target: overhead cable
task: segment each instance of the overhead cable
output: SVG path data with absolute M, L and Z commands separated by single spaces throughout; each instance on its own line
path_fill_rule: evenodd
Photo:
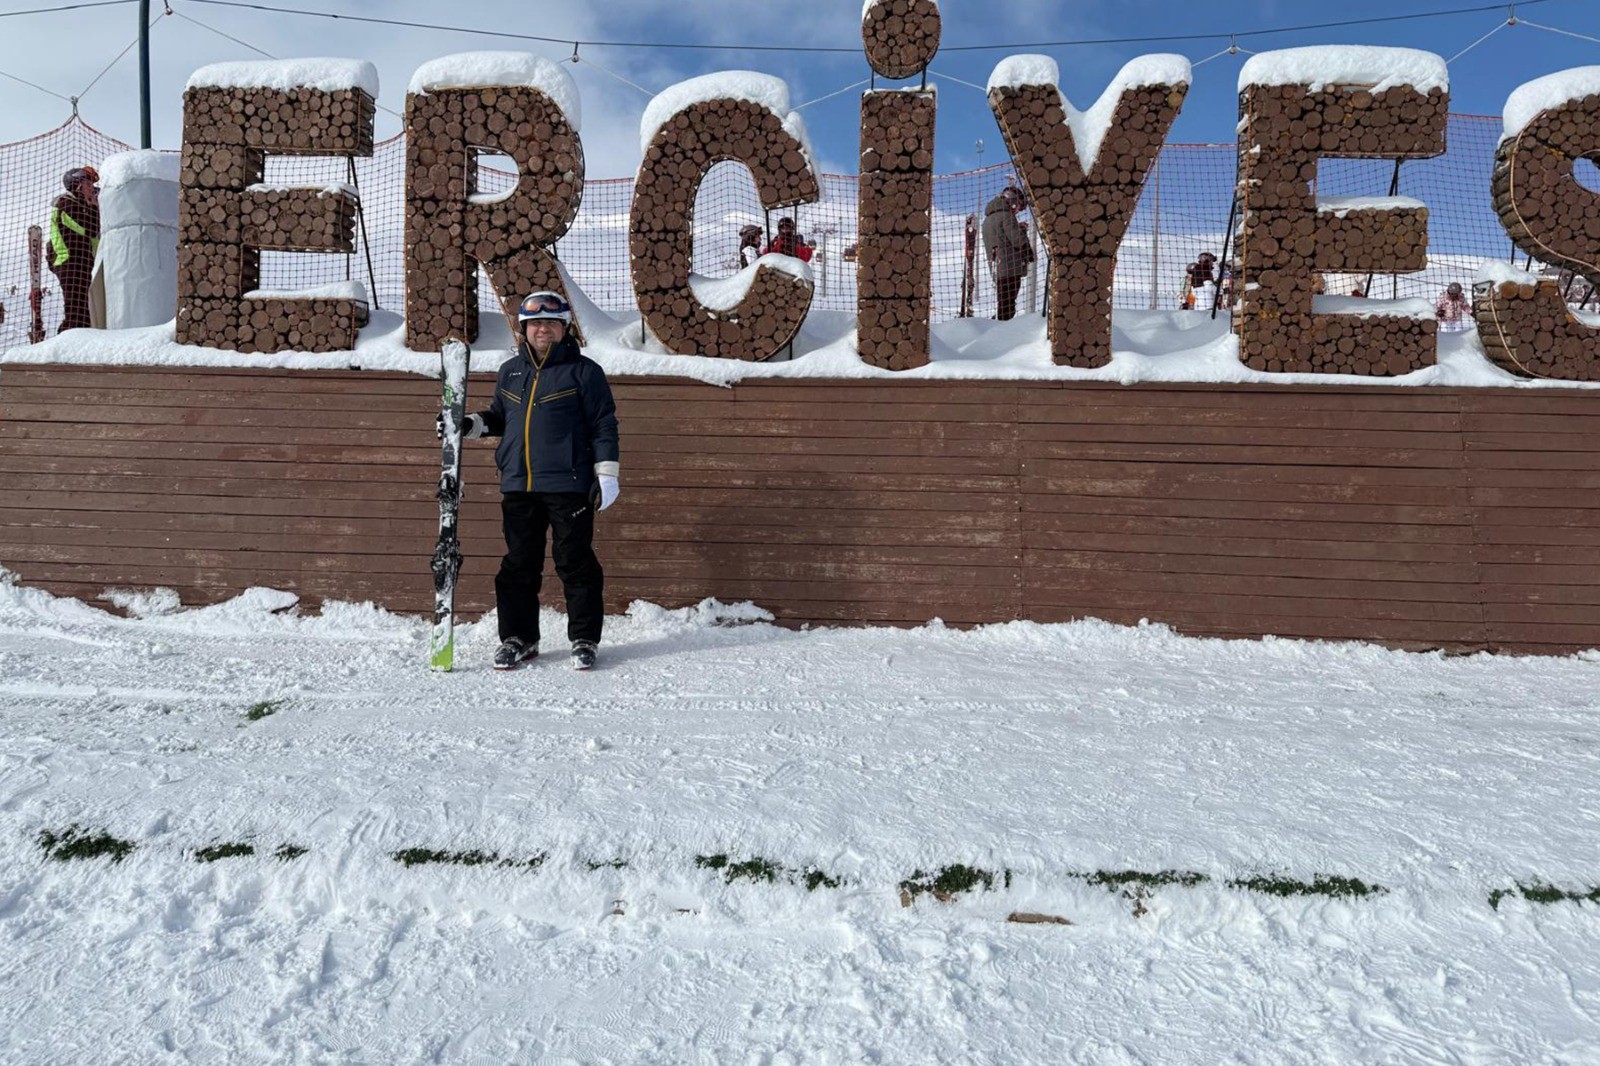
M 653 51 L 670 50 L 859 54 L 860 47 L 704 43 L 692 42 L 622 41 L 588 40 L 533 34 L 280 6 L 243 0 L 184 0 L 186 2 L 346 21 L 570 46 L 645 49 Z M 941 52 L 1015 51 L 1019 50 L 1183 41 L 1222 40 L 1399 22 L 1507 10 L 1504 2 L 1410 13 L 1247 30 L 1231 30 L 1222 32 L 947 46 Z M 1521 0 L 1518 7 L 1528 7 L 1567 0 Z

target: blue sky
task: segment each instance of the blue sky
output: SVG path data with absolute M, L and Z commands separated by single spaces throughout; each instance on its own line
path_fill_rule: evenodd
M 1037 41 L 1239 32 L 1312 22 L 1378 17 L 1472 5 L 1472 0 L 1348 0 L 1336 6 L 1257 0 L 1227 5 L 1145 0 L 1088 3 L 1083 0 L 944 0 L 944 45 L 1015 44 L 1015 49 L 940 54 L 933 70 L 982 85 L 995 64 L 1009 52 L 1042 51 L 1058 59 L 1065 92 L 1080 107 L 1092 102 L 1123 62 L 1141 53 L 1175 51 L 1199 61 L 1227 47 L 1226 39 L 1039 49 Z M 434 0 L 259 0 L 265 4 L 591 40 L 859 47 L 859 0 L 534 0 L 465 0 L 445 6 Z M 571 48 L 454 33 L 374 26 L 173 0 L 171 16 L 160 15 L 152 36 L 156 147 L 177 146 L 183 82 L 195 67 L 214 61 L 261 58 L 223 33 L 277 56 L 336 55 L 370 59 L 379 66 L 383 104 L 399 111 L 410 74 L 421 62 L 449 52 L 514 47 L 563 59 Z M 585 48 L 589 61 L 572 67 L 584 99 L 584 139 L 591 177 L 627 176 L 637 161 L 637 123 L 648 97 L 622 78 L 654 93 L 683 78 L 719 70 L 755 69 L 785 77 L 796 103 L 822 97 L 869 74 L 860 50 L 841 55 L 798 52 L 682 51 L 647 48 Z M 0 70 L 65 96 L 77 95 L 137 32 L 136 4 L 0 19 Z M 1523 81 L 1564 68 L 1600 64 L 1600 44 L 1517 25 L 1502 30 L 1451 65 L 1453 111 L 1497 115 L 1508 93 Z M 1450 57 L 1506 20 L 1499 10 L 1367 26 L 1239 38 L 1240 47 L 1256 50 L 1317 44 L 1362 43 L 1424 48 Z M 936 138 L 936 169 L 944 173 L 976 164 L 975 140 L 985 141 L 984 163 L 999 160 L 1004 146 L 980 91 L 944 82 Z M 1201 65 L 1171 141 L 1232 141 L 1240 56 L 1222 55 Z M 84 119 L 112 135 L 134 143 L 138 136 L 136 52 L 131 51 L 82 97 Z M 807 107 L 804 114 L 825 170 L 854 170 L 859 89 Z M 55 126 L 71 112 L 69 103 L 13 81 L 0 80 L 0 140 L 16 140 Z M 1518 18 L 1600 38 L 1600 0 L 1549 0 L 1518 7 Z M 0 12 L 43 6 L 50 0 L 10 0 Z M 379 136 L 395 133 L 397 120 L 380 113 Z

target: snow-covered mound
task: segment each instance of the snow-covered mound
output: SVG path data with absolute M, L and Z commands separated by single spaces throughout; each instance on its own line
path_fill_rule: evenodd
M 1281 1062 L 1583 1062 L 1600 1050 L 1595 905 L 1526 895 L 1587 894 L 1599 882 L 1592 811 L 1600 804 L 1593 714 L 1597 659 L 1421 656 L 1352 644 L 1185 639 L 1159 626 L 1009 624 L 978 629 L 778 629 L 750 604 L 665 609 L 640 602 L 609 618 L 599 671 L 581 675 L 548 660 L 509 676 L 489 670 L 495 620 L 461 627 L 457 674 L 424 669 L 428 622 L 345 603 L 304 618 L 289 594 L 264 589 L 197 611 L 151 595 L 123 598 L 151 616 L 133 621 L 0 583 L 0 1057 L 17 1062 L 1072 1062 Z M 974 886 L 941 903 L 929 892 L 902 907 L 901 882 L 922 884 L 955 866 Z M 123 856 L 52 861 L 42 845 L 69 836 L 127 850 Z M 1015 913 L 1050 915 L 1072 925 L 1011 923 Z M 544 632 L 562 634 L 565 619 L 546 611 Z M 1324 895 L 1358 881 L 1369 895 Z
M 175 182 L 180 181 L 181 157 L 178 153 L 158 150 L 136 150 L 109 155 L 99 167 L 101 190 L 117 188 L 135 181 L 152 180 Z
M 1600 94 L 1600 66 L 1585 66 L 1553 73 L 1522 84 L 1510 94 L 1504 106 L 1502 142 L 1516 136 L 1540 113 L 1589 96 Z
M 1004 58 L 992 72 L 987 85 L 989 92 L 1001 87 L 1046 86 L 1056 89 L 1083 169 L 1087 172 L 1092 169 L 1122 96 L 1129 89 L 1151 86 L 1189 85 L 1192 73 L 1189 61 L 1180 55 L 1156 54 L 1137 57 L 1125 64 L 1092 106 L 1083 111 L 1078 110 L 1059 90 L 1059 69 L 1054 59 L 1048 56 L 1023 54 Z
M 1417 49 L 1373 46 L 1330 45 L 1293 48 L 1259 53 L 1246 61 L 1239 74 L 1238 88 L 1241 93 L 1249 86 L 1302 85 L 1313 91 L 1340 85 L 1365 85 L 1378 92 L 1397 86 L 1408 86 L 1425 94 L 1437 88 L 1448 91 L 1449 75 L 1445 60 L 1437 54 Z
M 379 80 L 376 67 L 370 61 L 338 58 L 304 58 L 283 60 L 222 62 L 201 67 L 190 76 L 185 88 L 238 88 L 286 91 L 302 88 L 333 92 L 358 88 L 376 99 L 379 92 Z
M 543 57 L 524 52 L 508 51 L 474 51 L 443 56 L 426 62 L 415 71 L 408 86 L 408 94 L 422 94 L 442 89 L 503 86 L 528 87 L 540 90 L 556 104 L 575 131 L 581 129 L 581 102 L 576 83 L 564 67 Z
M 751 71 L 724 71 L 691 78 L 670 86 L 654 97 L 646 107 L 640 122 L 641 156 L 648 153 L 650 144 L 661 127 L 678 113 L 696 104 L 714 100 L 727 99 L 751 102 L 771 111 L 781 120 L 784 129 L 798 140 L 813 172 L 818 170 L 808 131 L 799 112 L 791 109 L 788 85 L 782 78 Z

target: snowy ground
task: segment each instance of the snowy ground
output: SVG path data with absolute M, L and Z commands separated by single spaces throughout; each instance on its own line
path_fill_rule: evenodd
M 423 623 L 349 605 L 312 618 L 270 613 L 289 597 L 259 590 L 219 607 L 126 619 L 0 584 L 0 1060 L 7 1062 L 673 1062 L 1596 1062 L 1600 1053 L 1600 908 L 1489 895 L 1539 881 L 1582 893 L 1600 881 L 1596 658 L 1530 659 L 1402 654 L 1351 644 L 1210 641 L 1102 624 L 786 631 L 714 605 L 670 613 L 641 603 L 609 621 L 601 671 L 576 675 L 564 663 L 561 616 L 546 612 L 546 660 L 510 676 L 487 670 L 493 624 L 468 628 L 457 674 L 425 672 Z M 956 862 L 994 872 L 995 889 L 901 907 L 898 882 Z M 1388 891 L 1363 898 L 1277 897 L 1227 883 L 1258 876 L 1358 878 Z M 695 859 L 716 852 L 840 878 L 840 888 L 726 880 Z M 47 861 L 36 838 L 75 825 L 136 844 L 125 860 Z M 1132 896 L 1085 882 L 1084 874 L 1191 870 L 1209 881 Z M 492 853 L 521 866 L 400 865 L 391 855 L 407 847 Z M 200 863 L 197 849 L 243 842 L 257 854 Z M 1072 926 L 1008 924 L 1013 910 L 1065 916 Z

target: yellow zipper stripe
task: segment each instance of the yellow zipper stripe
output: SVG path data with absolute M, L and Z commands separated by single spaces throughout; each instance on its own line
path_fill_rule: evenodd
M 538 401 L 541 403 L 548 403 L 557 399 L 576 394 L 579 390 L 575 388 L 549 395 Z
M 524 453 L 526 482 L 525 491 L 532 492 L 531 445 L 530 431 L 531 412 L 536 400 L 538 380 L 542 371 L 543 361 L 536 364 L 536 371 L 528 391 L 527 398 L 524 404 L 525 408 L 524 425 Z

